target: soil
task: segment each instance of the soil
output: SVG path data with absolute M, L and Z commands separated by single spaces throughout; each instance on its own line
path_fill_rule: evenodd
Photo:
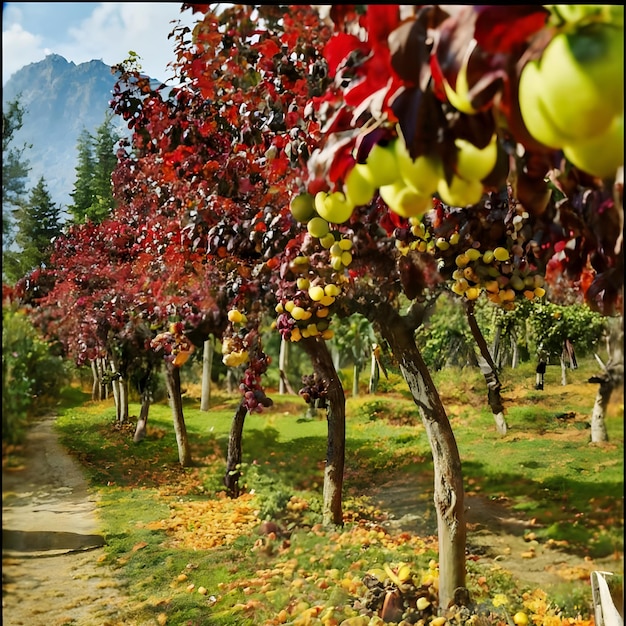
M 45 417 L 30 429 L 24 448 L 23 464 L 19 467 L 3 468 L 3 555 L 2 569 L 3 603 L 2 622 L 6 626 L 118 626 L 119 609 L 130 602 L 112 573 L 104 564 L 104 539 L 100 533 L 96 496 L 89 488 L 81 467 L 59 443 L 53 427 L 54 417 Z M 619 557 L 594 562 L 562 551 L 549 544 L 540 544 L 532 538 L 533 520 L 525 519 L 508 507 L 506 500 L 496 501 L 473 495 L 466 497 L 468 524 L 468 558 L 508 571 L 521 581 L 535 588 L 566 581 L 588 580 L 593 569 L 623 573 L 623 559 Z M 436 524 L 431 502 L 415 499 L 415 484 L 395 481 L 379 488 L 373 495 L 383 509 L 390 512 L 389 528 L 421 534 L 436 534 Z
M 125 599 L 113 575 L 98 560 L 104 557 L 104 539 L 99 533 L 96 496 L 90 491 L 80 466 L 59 443 L 53 428 L 54 417 L 45 417 L 31 428 L 24 446 L 23 465 L 9 469 L 3 467 L 2 478 L 3 496 L 2 623 L 6 626 L 114 625 L 117 608 Z

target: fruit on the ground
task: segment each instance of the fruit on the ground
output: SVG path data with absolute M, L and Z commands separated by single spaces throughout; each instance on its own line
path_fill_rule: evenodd
M 437 192 L 442 201 L 450 206 L 463 207 L 477 204 L 480 200 L 483 194 L 483 184 L 478 180 L 466 180 L 454 174 L 449 185 L 444 177 L 440 179 L 437 188 Z
M 516 625 L 517 626 L 527 626 L 528 622 L 529 622 L 527 614 L 521 611 L 519 611 L 513 616 L 513 620 Z
M 456 166 L 456 171 L 459 176 L 467 180 L 482 180 L 488 176 L 493 170 L 496 164 L 498 153 L 497 135 L 495 133 L 486 147 L 481 149 L 469 141 L 461 138 L 455 139 L 455 144 L 458 150 Z
M 310 219 L 307 224 L 307 229 L 310 234 L 314 237 L 320 239 L 326 236 L 329 232 L 329 226 L 328 221 L 323 218 L 319 216 L 317 216 Z
M 364 176 L 362 168 L 353 168 L 345 179 L 344 190 L 347 200 L 355 206 L 367 205 L 372 199 L 375 192 L 375 188 L 371 181 Z
M 350 218 L 354 209 L 354 205 L 348 200 L 343 192 L 336 191 L 329 194 L 324 191 L 319 191 L 315 197 L 315 209 L 320 217 L 324 218 L 328 222 L 338 224 L 345 222 Z
M 308 220 L 315 216 L 314 197 L 312 194 L 306 192 L 302 192 L 293 197 L 290 203 L 290 210 L 294 218 L 295 219 L 300 222 L 308 222 Z
M 605 133 L 563 148 L 564 155 L 571 163 L 581 170 L 597 177 L 604 178 L 614 175 L 619 166 L 624 164 L 624 136 L 623 115 L 619 115 L 614 120 L 612 124 Z
M 408 185 L 402 179 L 398 179 L 391 184 L 380 187 L 379 192 L 381 197 L 392 211 L 405 218 L 421 216 L 432 207 L 432 197 L 429 195 L 424 195 L 416 191 L 412 186 Z

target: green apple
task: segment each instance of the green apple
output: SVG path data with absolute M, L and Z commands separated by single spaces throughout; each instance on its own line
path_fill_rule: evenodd
M 600 178 L 607 178 L 615 175 L 617 170 L 624 162 L 624 119 L 623 114 L 616 117 L 607 131 L 603 134 L 587 140 L 565 146 L 563 152 L 568 161 L 584 172 Z
M 530 61 L 524 67 L 520 75 L 518 91 L 518 96 L 521 116 L 524 124 L 530 135 L 540 143 L 550 148 L 559 149 L 574 138 L 561 131 L 548 113 L 543 100 L 543 85 L 538 62 Z
M 552 5 L 543 5 L 549 9 L 554 17 L 554 22 L 557 27 L 564 21 L 571 25 L 579 25 L 592 22 L 600 22 L 609 23 L 615 25 L 623 25 L 623 21 L 624 9 L 623 5 L 585 5 L 563 4 L 556 4 Z
M 437 192 L 442 201 L 449 206 L 460 207 L 470 206 L 478 203 L 483 195 L 483 186 L 481 182 L 477 180 L 466 180 L 454 174 L 449 186 L 445 178 L 441 178 L 438 183 Z
M 461 138 L 455 139 L 455 144 L 458 150 L 456 167 L 456 171 L 459 176 L 467 180 L 482 180 L 488 176 L 492 171 L 496 164 L 498 153 L 498 146 L 497 135 L 493 134 L 490 142 L 485 148 L 480 149 L 471 142 Z
M 380 187 L 379 192 L 381 197 L 392 211 L 405 218 L 421 216 L 429 210 L 432 206 L 432 197 L 429 195 L 424 195 L 418 192 L 412 187 L 401 179 L 391 184 Z
M 323 191 L 319 191 L 315 197 L 315 208 L 319 216 L 323 218 L 328 222 L 338 224 L 345 222 L 350 218 L 354 209 L 354 205 L 348 200 L 343 192 L 336 191 L 329 194 Z
M 624 110 L 624 41 L 623 28 L 617 28 L 606 24 L 594 23 L 570 32 L 561 32 L 552 39 L 543 52 L 539 65 L 541 80 L 542 99 L 547 113 L 560 131 L 577 139 L 589 139 L 606 131 L 615 116 Z
M 442 170 L 441 163 L 438 157 L 421 155 L 414 160 L 410 155 L 403 138 L 399 137 L 395 143 L 395 150 L 399 173 L 404 182 L 412 187 L 421 194 L 427 196 L 432 195 L 436 190 L 438 181 L 442 176 Z
M 299 222 L 305 223 L 315 215 L 314 196 L 311 194 L 306 192 L 302 192 L 293 197 L 290 203 L 290 210 L 294 218 Z
M 372 199 L 376 190 L 373 184 L 365 177 L 361 168 L 354 167 L 350 172 L 346 178 L 344 186 L 344 191 L 347 199 L 355 206 L 360 206 L 368 204 Z
M 307 229 L 311 236 L 320 239 L 326 236 L 329 232 L 329 225 L 327 221 L 323 217 L 317 216 L 310 219 L 307 224 Z
M 393 183 L 399 176 L 395 151 L 395 142 L 398 140 L 394 140 L 385 145 L 379 144 L 375 144 L 368 154 L 365 164 L 357 164 L 355 167 L 370 184 L 376 189 L 382 186 Z

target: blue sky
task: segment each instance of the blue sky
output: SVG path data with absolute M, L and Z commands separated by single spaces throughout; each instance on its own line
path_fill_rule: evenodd
M 47 54 L 56 53 L 77 64 L 97 59 L 109 65 L 113 65 L 127 58 L 131 49 L 141 57 L 142 68 L 148 75 L 161 80 L 167 79 L 172 73 L 166 70 L 167 63 L 173 59 L 173 41 L 167 38 L 173 27 L 172 20 L 180 19 L 183 24 L 193 25 L 196 19 L 190 10 L 181 12 L 182 2 L 107 2 L 103 3 L 61 2 L 3 2 L 2 36 L 3 52 L 2 81 L 3 85 L 12 74 L 24 66 L 44 59 Z

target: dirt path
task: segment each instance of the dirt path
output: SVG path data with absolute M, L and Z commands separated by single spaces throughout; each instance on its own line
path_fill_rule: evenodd
M 505 499 L 496 501 L 480 495 L 465 495 L 468 558 L 478 563 L 507 571 L 523 584 L 533 588 L 541 588 L 568 583 L 588 590 L 591 600 L 590 575 L 592 570 L 601 570 L 623 575 L 623 555 L 594 560 L 562 550 L 555 542 L 538 542 L 533 533 L 538 528 L 521 513 L 511 509 Z M 415 481 L 394 480 L 377 488 L 371 495 L 378 506 L 392 513 L 393 519 L 388 523 L 391 528 L 424 535 L 436 534 L 437 526 L 434 508 L 430 499 L 429 489 L 425 488 L 421 496 Z
M 95 497 L 89 490 L 81 469 L 58 442 L 53 426 L 54 417 L 46 417 L 32 427 L 26 440 L 23 465 L 2 472 L 3 499 L 2 622 L 5 626 L 46 626 L 83 625 L 116 626 L 117 607 L 125 601 L 112 575 L 100 562 L 104 540 L 100 534 Z

